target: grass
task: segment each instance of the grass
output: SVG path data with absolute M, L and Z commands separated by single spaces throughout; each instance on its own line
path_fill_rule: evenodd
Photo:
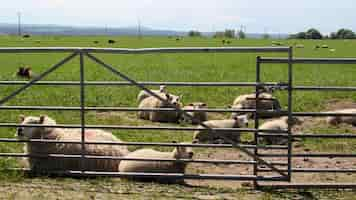
M 123 73 L 138 81 L 185 81 L 196 82 L 231 81 L 246 82 L 255 81 L 255 65 L 256 55 L 281 57 L 286 55 L 281 53 L 239 54 L 214 53 L 208 54 L 160 54 L 145 55 L 111 55 L 95 54 L 100 58 Z M 134 37 L 72 36 L 35 36 L 25 39 L 14 36 L 0 36 L 1 47 L 110 47 L 133 48 L 170 47 L 205 47 L 228 46 L 222 44 L 221 39 L 201 38 L 184 38 L 177 42 L 175 38 L 161 37 L 144 37 L 140 39 Z M 294 65 L 293 78 L 295 85 L 346 86 L 355 86 L 356 82 L 353 76 L 356 72 L 355 65 L 299 65 Z M 4 105 L 18 105 L 79 106 L 79 87 L 60 87 L 52 88 L 40 86 L 33 86 Z M 183 103 L 198 101 L 206 102 L 211 108 L 224 108 L 231 104 L 234 98 L 243 93 L 252 92 L 254 88 L 224 87 L 167 87 L 170 92 L 183 95 Z M 306 47 L 302 49 L 294 49 L 294 57 L 356 57 L 356 41 L 350 40 L 334 40 L 312 41 L 282 40 L 285 46 L 301 43 Z M 39 74 L 68 54 L 0 54 L 0 80 L 22 80 L 14 75 L 18 67 L 22 64 L 30 65 L 35 73 Z M 111 87 L 90 86 L 86 88 L 86 106 L 121 106 L 134 107 L 138 105 L 135 100 L 139 89 L 132 87 Z M 293 93 L 293 111 L 321 111 L 327 109 L 326 104 L 332 100 L 356 100 L 356 94 L 349 92 L 298 92 Z M 117 130 L 113 133 L 125 141 L 157 142 L 188 141 L 192 138 L 192 132 L 176 131 L 137 131 Z M 135 113 L 102 113 L 88 112 L 86 116 L 89 124 L 141 125 L 145 124 L 160 125 L 156 123 L 138 120 Z M 0 122 L 16 122 L 19 114 L 32 115 L 38 115 L 44 113 L 56 119 L 58 123 L 78 124 L 81 120 L 78 112 L 42 111 L 13 111 L 1 110 Z M 317 152 L 343 152 L 354 153 L 356 149 L 356 142 L 352 140 L 303 140 L 303 146 Z M 85 58 L 85 79 L 93 81 L 119 81 L 123 80 Z M 76 58 L 52 73 L 44 80 L 79 80 L 79 59 Z M 267 82 L 272 81 L 278 82 L 287 80 L 287 65 L 262 65 L 262 80 Z M 271 40 L 233 40 L 229 46 L 271 46 Z M 344 127 L 334 128 L 321 125 L 306 131 L 317 133 L 334 132 L 344 133 Z M 22 152 L 22 144 L 0 144 L 0 152 Z M 15 159 L 0 159 L 0 168 L 15 167 L 19 165 Z M 1 127 L 0 138 L 14 138 L 15 129 Z M 0 86 L 0 98 L 7 96 L 19 86 Z M 287 106 L 287 93 L 280 91 L 275 94 L 280 100 L 283 107 Z M 313 46 L 326 44 L 331 48 L 335 48 L 336 52 L 331 52 L 327 49 L 314 50 Z M 113 39 L 117 42 L 111 45 L 107 43 L 107 39 Z M 269 199 L 269 194 L 265 193 L 262 199 Z M 348 132 L 355 133 L 352 127 Z M 219 115 L 220 119 L 228 115 Z M 9 175 L 0 173 L 2 177 Z M 93 43 L 99 41 L 98 45 Z M 22 177 L 21 174 L 15 177 Z

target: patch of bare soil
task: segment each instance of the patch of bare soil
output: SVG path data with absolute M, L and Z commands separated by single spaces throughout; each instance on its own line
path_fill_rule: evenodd
M 330 111 L 334 110 L 345 109 L 352 108 L 356 108 L 356 102 L 355 102 L 351 100 L 341 100 L 343 101 L 335 99 L 333 100 L 331 100 L 326 103 L 326 110 Z

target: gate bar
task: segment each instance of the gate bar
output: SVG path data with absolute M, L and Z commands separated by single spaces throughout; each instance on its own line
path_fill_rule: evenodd
M 206 130 L 205 128 L 191 127 L 180 127 L 158 126 L 136 126 L 114 125 L 85 125 L 84 127 L 90 129 L 124 129 L 145 130 L 164 130 L 189 131 Z M 0 123 L 0 127 L 8 127 L 12 128 L 21 127 L 31 127 L 64 128 L 81 128 L 82 126 L 79 124 L 63 125 L 59 124 L 55 125 L 31 124 L 27 124 L 5 123 Z M 279 130 L 263 129 L 257 130 L 259 129 L 249 128 L 212 128 L 208 130 L 217 131 L 221 131 L 242 132 L 267 132 L 284 133 L 288 132 L 285 130 Z
M 78 51 L 90 53 L 126 54 L 141 54 L 164 53 L 256 53 L 269 52 L 273 53 L 280 52 L 287 52 L 289 47 L 197 47 L 161 48 L 143 48 L 139 49 L 119 48 L 100 48 L 78 47 L 4 47 L 0 49 L 0 53 L 45 53 L 68 52 Z
M 226 160 L 204 159 L 164 159 L 156 158 L 158 159 L 138 158 L 133 157 L 131 158 L 115 156 L 100 156 L 88 155 L 84 154 L 84 159 L 93 159 L 116 160 L 120 160 L 143 161 L 148 161 L 171 162 L 194 163 L 205 163 L 218 165 L 219 164 L 228 165 L 232 164 L 247 165 L 251 165 L 255 163 L 255 161 L 235 160 Z M 34 154 L 16 153 L 0 153 L 0 157 L 15 157 L 38 158 L 60 158 L 77 159 L 77 158 L 81 159 L 83 155 L 79 154 L 48 154 L 44 155 L 38 154 L 39 155 Z M 287 164 L 283 162 L 267 162 L 272 165 L 284 166 L 288 165 Z
M 251 82 L 138 82 L 139 84 L 149 86 L 158 86 L 162 85 L 173 86 L 196 86 L 200 87 L 213 86 L 226 86 L 230 87 L 231 86 L 250 87 L 254 87 L 258 84 L 257 83 Z M 117 86 L 119 85 L 124 86 L 132 86 L 132 83 L 125 81 L 86 81 L 85 80 L 84 85 L 93 86 Z M 33 84 L 34 85 L 49 85 L 70 86 L 78 86 L 80 85 L 80 81 L 39 81 Z M 0 85 L 22 85 L 28 83 L 28 81 L 0 81 Z M 265 86 L 283 86 L 283 84 L 274 82 L 267 82 L 265 83 L 261 83 L 258 85 Z
M 106 142 L 97 142 L 85 141 L 86 146 L 87 145 L 116 145 L 137 146 L 155 146 L 176 147 L 180 147 L 178 146 L 187 147 L 193 147 L 200 148 L 204 147 L 219 148 L 231 148 L 235 146 L 228 144 L 188 144 L 172 143 L 168 143 L 146 142 L 114 142 L 110 141 Z M 64 141 L 55 140 L 41 139 L 22 140 L 9 138 L 0 138 L 0 142 L 15 143 L 21 142 L 24 143 L 45 143 L 66 144 L 81 144 L 81 142 L 79 141 L 68 140 Z M 271 145 L 261 146 L 240 144 L 241 147 L 248 148 L 272 149 L 283 149 L 287 148 L 285 146 L 275 145 Z
M 354 58 L 293 58 L 291 61 L 292 64 L 356 64 L 356 59 Z M 273 64 L 282 63 L 288 64 L 290 60 L 287 58 L 271 58 L 263 57 L 265 58 L 261 58 L 261 62 L 264 63 L 269 63 Z

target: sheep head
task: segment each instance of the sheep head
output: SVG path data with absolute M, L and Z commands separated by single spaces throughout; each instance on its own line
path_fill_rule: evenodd
M 182 146 L 178 146 L 173 150 L 173 154 L 174 158 L 179 159 L 192 159 L 194 155 L 193 149 L 190 147 Z M 188 143 L 180 143 L 183 144 L 190 144 Z M 194 140 L 193 143 L 196 143 Z M 175 143 L 177 142 L 172 142 Z
M 49 127 L 18 127 L 17 132 L 17 137 L 24 139 L 38 139 L 44 137 L 46 137 L 46 135 L 51 133 L 54 129 L 55 128 Z M 48 116 L 42 115 L 39 117 L 32 116 L 28 116 L 20 115 L 20 124 L 23 125 L 56 125 L 56 122 Z
M 240 128 L 247 127 L 248 125 L 248 115 L 246 114 L 244 115 L 235 116 L 233 119 L 235 120 L 234 128 Z

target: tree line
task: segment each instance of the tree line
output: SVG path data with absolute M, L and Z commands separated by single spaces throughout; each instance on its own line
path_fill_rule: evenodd
M 317 30 L 318 29 L 313 28 L 309 29 L 305 32 L 301 32 L 294 34 L 290 35 L 289 39 L 356 39 L 356 35 L 352 30 L 343 28 L 338 30 L 337 32 L 333 32 L 329 35 L 323 35 Z
M 225 31 L 221 31 L 215 32 L 216 33 L 212 36 L 215 38 L 237 38 L 244 39 L 246 38 L 246 34 L 241 30 L 240 30 L 236 32 L 235 30 L 231 29 L 226 29 Z M 202 35 L 202 33 L 198 31 L 194 30 L 192 30 L 188 32 L 188 36 L 191 37 L 201 37 Z

